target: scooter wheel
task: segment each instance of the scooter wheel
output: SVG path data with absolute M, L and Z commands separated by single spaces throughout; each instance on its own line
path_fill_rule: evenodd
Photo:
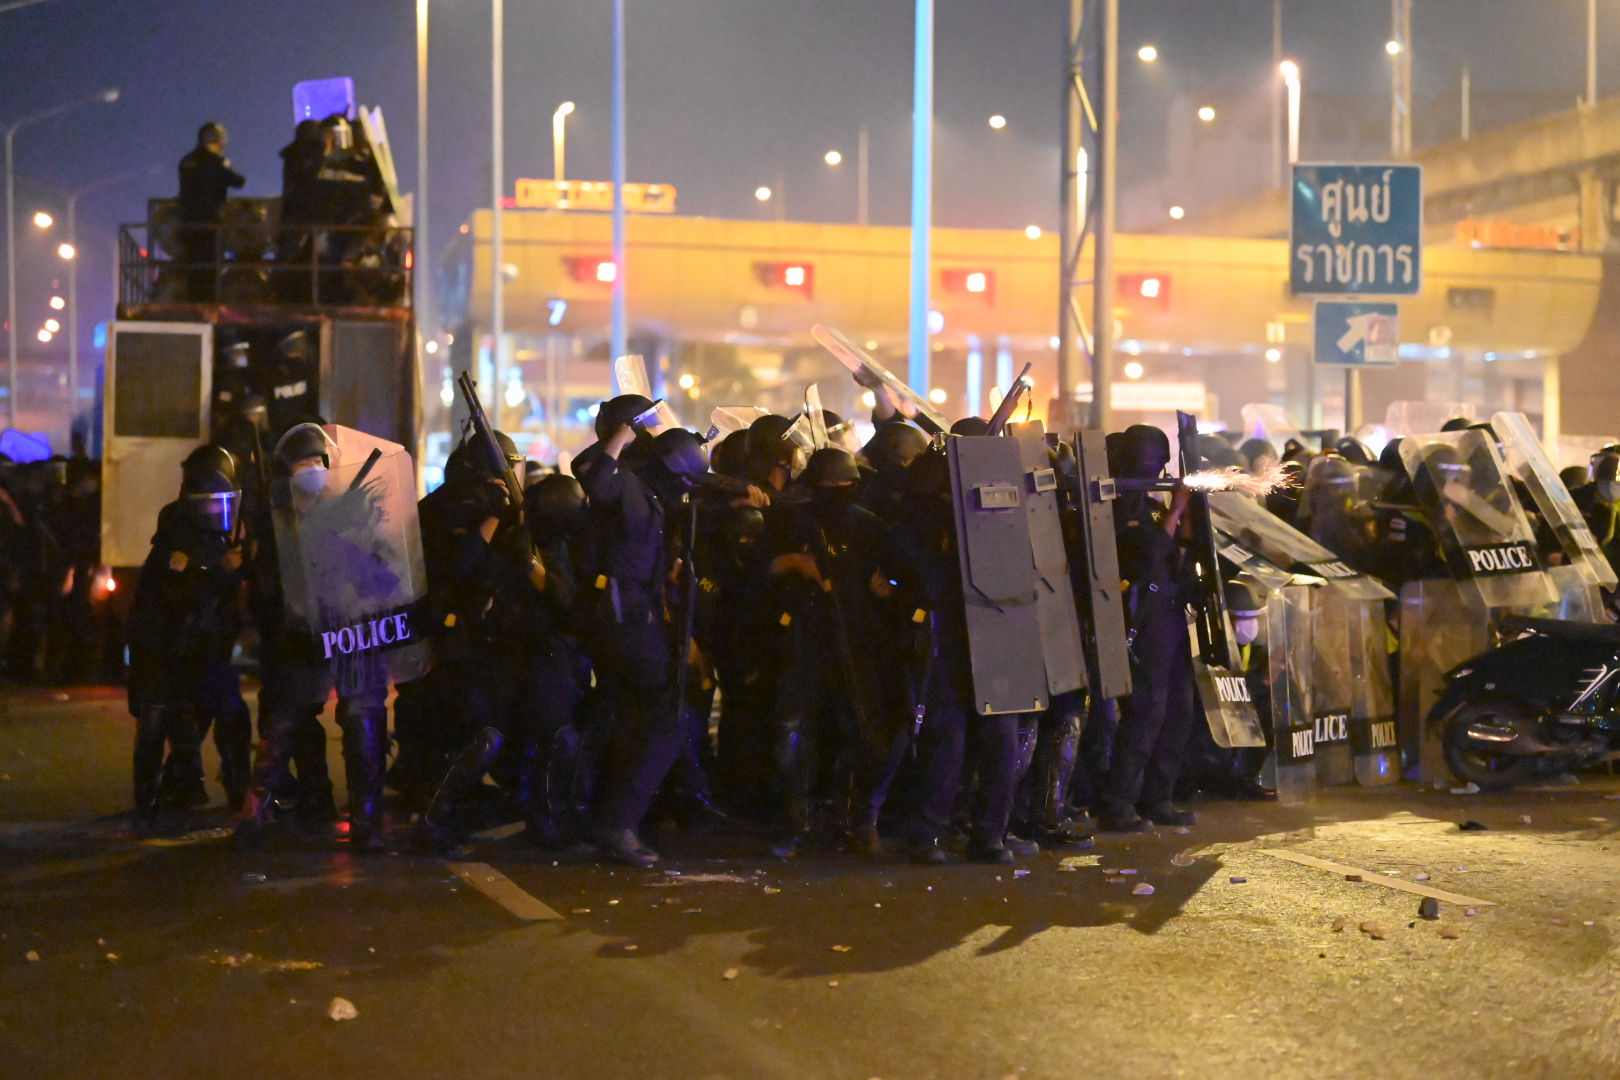
M 1525 708 L 1513 702 L 1501 699 L 1487 699 L 1465 705 L 1447 724 L 1444 740 L 1444 753 L 1449 770 L 1462 783 L 1473 783 L 1483 790 L 1507 790 L 1531 779 L 1537 772 L 1537 754 L 1512 754 L 1494 743 L 1470 736 L 1469 729 L 1474 725 L 1525 732 L 1534 731 L 1534 720 Z

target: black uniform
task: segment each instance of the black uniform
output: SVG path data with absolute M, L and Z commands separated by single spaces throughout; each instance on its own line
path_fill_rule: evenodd
M 245 186 L 245 177 L 231 169 L 228 160 L 207 146 L 199 145 L 181 159 L 178 170 L 179 176 L 178 220 L 182 224 L 176 231 L 179 262 L 186 264 L 187 300 L 194 302 L 207 302 L 214 299 L 216 279 L 214 265 L 223 255 L 217 229 L 230 190 Z

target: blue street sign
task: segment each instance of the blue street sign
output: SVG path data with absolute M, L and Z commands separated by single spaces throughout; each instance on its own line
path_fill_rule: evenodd
M 1399 357 L 1398 306 L 1391 302 L 1343 302 L 1321 301 L 1315 304 L 1314 325 L 1314 359 L 1317 364 L 1360 366 L 1387 366 L 1397 364 Z
M 1420 292 L 1423 213 L 1421 167 L 1409 165 L 1297 165 L 1293 166 L 1290 277 L 1291 291 L 1297 295 L 1414 295 Z

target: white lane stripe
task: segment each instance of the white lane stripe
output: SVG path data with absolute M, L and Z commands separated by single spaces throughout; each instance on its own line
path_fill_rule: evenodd
M 1495 906 L 1495 902 L 1470 897 L 1380 874 L 1373 871 L 1335 863 L 1290 851 L 1274 849 L 1261 849 L 1259 853 L 1280 859 L 1342 875 L 1361 875 L 1364 882 L 1428 897 L 1451 903 L 1478 906 Z

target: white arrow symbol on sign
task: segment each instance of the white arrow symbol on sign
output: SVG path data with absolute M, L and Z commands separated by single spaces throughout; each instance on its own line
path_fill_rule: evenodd
M 1347 354 L 1358 345 L 1365 343 L 1369 338 L 1373 321 L 1381 317 L 1374 314 L 1369 313 L 1353 316 L 1347 319 L 1349 330 L 1336 341 L 1337 349 Z

